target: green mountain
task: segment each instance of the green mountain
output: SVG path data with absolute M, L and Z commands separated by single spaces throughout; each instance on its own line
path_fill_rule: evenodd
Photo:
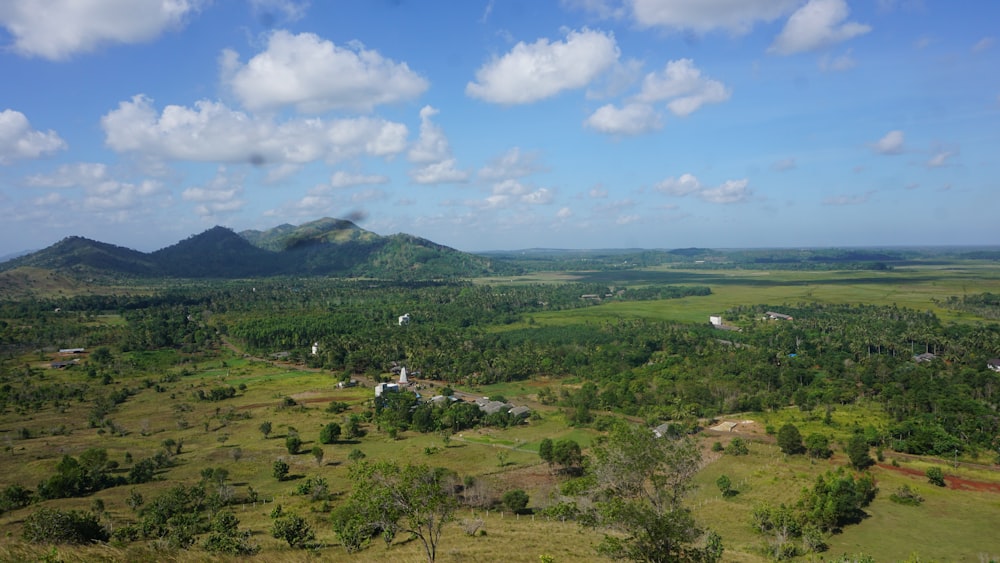
M 19 257 L 0 264 L 0 272 L 20 267 L 34 267 L 66 273 L 70 272 L 82 275 L 95 274 L 105 272 L 140 276 L 157 275 L 158 269 L 154 260 L 147 254 L 134 250 L 77 236 L 70 236 L 42 250 Z
M 238 234 L 227 228 L 218 226 L 152 253 L 146 253 L 78 237 L 70 237 L 48 248 L 0 264 L 0 271 L 30 267 L 89 275 L 126 275 L 138 277 L 224 278 L 262 277 L 287 275 L 306 276 L 359 276 L 386 279 L 432 279 L 477 276 L 495 273 L 509 274 L 511 269 L 504 261 L 468 254 L 421 238 L 403 234 L 380 236 L 345 220 L 325 218 L 298 226 L 284 224 L 265 231 L 250 230 Z

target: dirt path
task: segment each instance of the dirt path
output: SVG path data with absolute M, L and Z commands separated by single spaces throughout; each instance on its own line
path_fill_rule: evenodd
M 981 492 L 988 492 L 1000 494 L 1000 483 L 985 482 L 972 480 L 950 475 L 945 475 L 944 478 L 948 488 L 956 490 L 965 490 Z M 876 465 L 881 469 L 901 473 L 926 479 L 925 473 L 917 469 L 894 466 L 890 464 L 880 463 Z

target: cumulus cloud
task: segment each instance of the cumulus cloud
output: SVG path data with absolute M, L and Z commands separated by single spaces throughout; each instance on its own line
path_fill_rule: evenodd
M 556 213 L 556 217 L 559 219 L 567 219 L 572 217 L 573 213 L 571 209 L 567 207 L 561 207 Z
M 601 133 L 619 136 L 631 136 L 643 134 L 658 130 L 662 128 L 661 118 L 654 108 L 647 104 L 641 103 L 629 103 L 620 108 L 612 104 L 607 104 L 599 108 L 585 120 L 584 125 Z
M 683 196 L 700 191 L 702 188 L 700 181 L 694 176 L 690 174 L 684 174 L 677 178 L 670 177 L 654 185 L 654 189 L 666 194 L 676 196 Z
M 873 148 L 878 154 L 891 155 L 902 153 L 905 139 L 903 131 L 899 130 L 892 130 L 887 133 L 880 139 L 873 144 Z
M 74 163 L 61 165 L 51 173 L 33 175 L 26 178 L 25 183 L 30 186 L 44 188 L 71 188 L 91 185 L 109 178 L 109 173 L 107 165 L 100 163 Z
M 336 109 L 371 111 L 375 106 L 414 98 L 427 90 L 428 82 L 403 63 L 398 63 L 358 44 L 342 47 L 311 33 L 292 34 L 282 29 L 269 35 L 266 50 L 254 56 L 244 65 L 233 50 L 225 50 L 221 59 L 223 79 L 244 106 L 252 110 L 272 110 L 291 105 L 302 113 L 320 113 Z
M 649 103 L 670 100 L 666 106 L 675 114 L 681 116 L 689 115 L 706 103 L 719 103 L 729 99 L 731 92 L 721 82 L 705 77 L 690 59 L 681 59 L 668 62 L 663 71 L 650 73 L 645 76 L 640 94 L 636 97 L 639 101 Z
M 752 196 L 752 192 L 748 187 L 749 183 L 748 179 L 728 180 L 719 186 L 713 187 L 704 186 L 697 177 L 691 174 L 684 174 L 676 178 L 670 177 L 654 185 L 654 189 L 669 195 L 681 197 L 688 195 L 693 195 L 707 202 L 719 204 L 736 203 L 747 201 Z
M 420 112 L 421 123 L 419 137 L 408 153 L 409 160 L 416 163 L 424 163 L 442 161 L 451 156 L 451 150 L 447 139 L 441 127 L 430 119 L 440 111 L 428 105 L 422 108 Z
M 342 171 L 337 171 L 332 174 L 330 181 L 330 186 L 334 188 L 344 188 L 363 185 L 369 185 L 384 184 L 389 182 L 389 177 L 382 175 L 374 175 L 354 174 Z
M 641 27 L 662 27 L 670 29 L 706 32 L 718 29 L 723 29 L 738 34 L 746 33 L 757 23 L 774 21 L 794 9 L 800 0 L 628 0 L 633 18 Z
M 255 164 L 302 164 L 319 160 L 334 162 L 358 156 L 392 157 L 405 149 L 408 130 L 405 125 L 378 118 L 362 117 L 328 120 L 314 119 L 295 119 L 279 123 L 267 118 L 259 118 L 229 108 L 221 103 L 204 100 L 195 103 L 195 108 L 169 105 L 158 115 L 150 98 L 138 95 L 102 117 L 101 122 L 108 146 L 117 152 L 134 152 L 160 159 L 235 163 L 248 162 Z
M 67 148 L 66 144 L 55 131 L 50 130 L 46 132 L 39 131 L 32 128 L 27 118 L 23 113 L 9 109 L 0 112 L 0 165 L 7 165 L 17 160 L 37 158 Z
M 91 51 L 105 44 L 129 44 L 150 41 L 168 29 L 180 27 L 188 17 L 202 6 L 203 0 L 6 0 L 0 4 L 0 23 L 14 39 L 14 51 L 26 56 L 35 56 L 53 60 L 64 60 L 77 53 Z
M 469 172 L 458 168 L 456 159 L 450 158 L 442 161 L 429 164 L 411 171 L 409 174 L 414 183 L 422 184 L 461 183 L 467 181 L 469 177 Z
M 547 188 L 536 188 L 513 179 L 508 179 L 494 184 L 491 191 L 491 195 L 480 201 L 469 202 L 471 206 L 490 208 L 503 208 L 521 205 L 545 205 L 551 203 L 555 197 L 553 191 Z
M 215 177 L 205 185 L 190 187 L 184 190 L 181 195 L 183 200 L 195 203 L 194 212 L 203 218 L 212 218 L 238 211 L 244 207 L 247 202 L 240 197 L 244 191 L 241 177 L 232 177 L 228 175 L 225 167 L 220 167 Z
M 83 203 L 84 209 L 102 214 L 115 220 L 125 220 L 128 211 L 148 209 L 150 198 L 166 193 L 161 182 L 153 180 L 145 180 L 137 183 L 125 182 L 109 179 L 85 187 L 85 195 Z
M 492 160 L 478 171 L 478 176 L 485 180 L 498 180 L 525 177 L 543 171 L 544 167 L 538 162 L 539 154 L 531 152 L 524 152 L 518 147 L 513 147 L 499 157 Z
M 769 52 L 785 55 L 789 55 L 819 49 L 871 32 L 871 26 L 854 22 L 845 22 L 849 14 L 849 9 L 845 0 L 809 0 L 809 2 L 797 10 L 788 20 L 784 28 L 769 49 Z
M 493 103 L 510 105 L 530 103 L 554 96 L 564 91 L 584 87 L 616 63 L 621 53 L 612 34 L 583 28 L 579 31 L 569 31 L 564 41 L 552 41 L 542 38 L 531 44 L 519 42 L 506 54 L 501 57 L 495 57 L 476 71 L 476 80 L 467 84 L 465 92 L 469 96 Z
M 937 152 L 926 162 L 926 166 L 930 168 L 946 167 L 950 165 L 950 160 L 957 154 L 956 151 L 945 150 Z

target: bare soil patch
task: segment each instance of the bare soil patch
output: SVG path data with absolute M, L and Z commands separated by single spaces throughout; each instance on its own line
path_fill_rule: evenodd
M 944 479 L 949 489 L 974 491 L 981 492 L 988 492 L 1000 494 L 1000 483 L 977 481 L 963 478 L 955 476 L 945 475 Z M 925 473 L 917 469 L 903 467 L 899 467 L 888 464 L 881 463 L 876 465 L 881 469 L 892 471 L 922 478 L 926 478 Z

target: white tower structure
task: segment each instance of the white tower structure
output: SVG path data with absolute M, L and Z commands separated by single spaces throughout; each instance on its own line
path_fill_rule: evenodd
M 408 384 L 408 379 L 407 372 L 405 367 L 403 367 L 400 372 L 399 383 L 400 385 L 404 385 Z

